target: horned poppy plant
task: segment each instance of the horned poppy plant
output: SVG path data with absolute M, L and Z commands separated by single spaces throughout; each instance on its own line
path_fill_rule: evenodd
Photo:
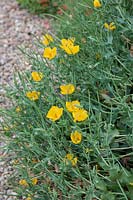
M 72 94 L 75 90 L 75 86 L 72 84 L 68 84 L 66 85 L 62 85 L 60 86 L 61 92 L 61 94 L 65 95 Z
M 109 24 L 105 23 L 104 26 L 105 28 L 112 31 L 116 29 L 116 24 L 115 26 L 114 22 L 112 22 Z
M 52 120 L 52 121 L 56 121 L 56 120 L 60 119 L 61 115 L 62 117 L 63 112 L 63 108 L 59 108 L 58 106 L 52 106 L 48 112 L 46 116 L 48 118 Z
M 73 112 L 79 109 L 80 103 L 78 100 L 77 100 L 70 102 L 66 102 L 66 107 L 69 112 Z
M 93 3 L 94 7 L 96 8 L 100 8 L 102 6 L 99 0 L 94 0 Z
M 75 38 L 72 38 L 68 39 L 62 39 L 61 41 L 61 45 L 60 46 L 66 53 L 70 55 L 73 54 L 74 55 L 78 53 L 79 51 L 79 45 L 74 46 L 76 45 L 74 45 Z
M 52 36 L 48 34 L 45 34 L 43 37 L 42 43 L 46 46 L 47 46 L 52 42 L 54 41 Z
M 72 133 L 71 133 L 70 137 L 72 142 L 75 144 L 79 144 L 81 142 L 82 138 L 82 134 L 77 131 L 76 131 Z
M 78 121 L 78 122 L 86 120 L 88 118 L 88 114 L 86 110 L 81 108 L 77 110 L 73 112 L 72 111 L 72 115 L 73 117 L 75 122 Z
M 49 59 L 50 60 L 54 58 L 57 54 L 57 48 L 55 47 L 53 48 L 47 47 L 44 49 L 43 56 L 43 57 Z
M 43 74 L 40 72 L 33 71 L 31 74 L 33 80 L 37 82 L 41 81 L 43 77 Z
M 75 166 L 77 164 L 78 158 L 76 156 L 75 158 L 73 154 L 68 154 L 70 153 L 66 154 L 66 155 L 64 160 L 67 165 L 70 163 L 73 165 L 71 166 Z
M 26 93 L 26 96 L 32 101 L 38 100 L 40 96 L 40 92 L 34 91 L 30 91 Z

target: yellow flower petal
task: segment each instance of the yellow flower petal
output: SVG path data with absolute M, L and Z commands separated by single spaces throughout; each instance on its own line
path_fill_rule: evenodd
M 38 100 L 40 95 L 40 92 L 34 91 L 30 91 L 26 93 L 26 96 L 32 101 Z
M 76 156 L 71 162 L 72 164 L 72 166 L 76 166 L 78 159 Z
M 70 102 L 66 102 L 66 107 L 69 112 L 71 112 L 75 111 L 79 109 L 80 103 L 78 100 L 77 100 Z
M 61 94 L 65 95 L 72 94 L 75 90 L 75 86 L 72 84 L 68 84 L 66 85 L 62 85 L 60 86 L 61 92 Z
M 111 22 L 110 24 L 105 23 L 104 26 L 105 28 L 112 31 L 116 29 L 116 27 L 114 23 L 115 22 Z
M 107 29 L 109 29 L 109 25 L 106 23 L 104 23 L 104 27 Z
M 71 160 L 73 159 L 73 154 L 69 154 L 69 153 L 66 155 L 66 159 Z
M 31 74 L 33 80 L 37 82 L 41 81 L 43 77 L 43 74 L 40 72 L 33 71 Z
M 69 39 L 63 39 L 61 40 L 61 44 L 62 46 L 66 46 L 73 45 L 75 40 L 75 38 L 71 38 Z
M 82 138 L 82 134 L 77 131 L 74 132 L 70 134 L 72 135 L 69 137 L 71 137 L 71 141 L 75 144 L 79 144 L 81 142 Z
M 61 45 L 60 46 L 66 53 L 70 55 L 73 54 L 73 55 L 79 52 L 79 46 L 77 45 L 78 46 L 74 46 L 74 44 L 75 38 L 72 38 L 68 39 L 62 39 L 61 41 Z
M 46 46 L 50 44 L 50 42 L 53 42 L 53 37 L 51 35 L 47 34 L 46 33 L 43 37 L 42 43 Z
M 52 48 L 48 47 L 44 49 L 43 57 L 46 58 L 48 58 L 50 60 L 54 58 L 57 54 L 57 48 L 56 47 Z
M 113 21 L 111 24 L 110 22 L 109 28 L 110 26 L 110 30 L 115 30 L 116 28 L 115 24 L 114 23 Z
M 25 179 L 21 179 L 19 182 L 19 185 L 27 187 L 25 186 L 28 186 L 28 184 L 26 180 Z
M 33 185 L 36 185 L 38 183 L 38 179 L 36 178 L 32 178 L 32 180 L 31 180 Z
M 32 200 L 32 198 L 30 197 L 28 197 L 24 200 Z
M 22 109 L 18 106 L 17 108 L 16 106 L 16 112 L 20 112 L 21 110 Z
M 75 40 L 75 38 L 73 37 L 71 38 L 69 38 L 68 41 L 69 44 L 74 44 Z
M 52 106 L 48 112 L 46 116 L 48 118 L 52 120 L 52 121 L 56 121 L 56 120 L 60 119 L 61 115 L 62 117 L 63 112 L 63 108 L 60 108 L 56 106 Z
M 67 165 L 70 163 L 73 165 L 71 166 L 75 166 L 77 164 L 78 158 L 76 156 L 75 158 L 73 154 L 68 154 L 70 153 L 66 154 L 66 155 L 64 160 Z
M 28 193 L 28 197 L 24 200 L 32 200 L 31 196 L 33 195 L 29 194 Z
M 73 46 L 72 51 L 73 56 L 74 55 L 79 52 L 79 46 L 77 45 L 78 46 Z
M 72 54 L 72 50 L 70 46 L 68 47 L 64 46 L 66 47 L 63 47 L 64 51 L 68 54 L 71 55 Z
M 61 45 L 62 47 L 67 45 L 68 44 L 68 40 L 66 39 L 62 39 L 61 41 Z
M 88 118 L 88 114 L 86 110 L 82 109 L 79 109 L 73 112 L 72 113 L 75 123 L 77 120 L 78 122 L 86 120 Z
M 100 8 L 102 6 L 99 0 L 94 0 L 93 3 L 94 7 L 96 8 Z

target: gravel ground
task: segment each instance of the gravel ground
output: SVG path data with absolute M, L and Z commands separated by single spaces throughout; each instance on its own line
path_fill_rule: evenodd
M 20 9 L 18 5 L 15 0 L 0 0 L 0 45 L 1 43 L 0 50 L 0 56 L 1 54 L 0 61 L 0 107 L 7 107 L 10 105 L 9 101 L 5 97 L 4 88 L 8 86 L 13 84 L 12 79 L 13 81 L 13 72 L 17 70 L 21 71 L 31 67 L 28 63 L 24 61 L 23 56 L 17 47 L 22 45 L 26 47 L 31 47 L 33 40 L 33 34 L 39 37 L 44 33 L 50 29 L 50 21 L 47 19 L 42 19 L 37 16 L 28 13 L 26 10 Z M 14 172 L 12 168 L 11 159 L 12 155 L 9 155 L 5 150 L 5 146 L 7 142 L 1 131 L 0 138 L 0 200 L 12 200 L 17 198 L 9 195 L 14 195 L 12 189 L 7 180 Z
M 23 60 L 23 56 L 19 50 L 18 47 L 20 46 L 31 47 L 33 40 L 33 36 L 32 34 L 39 37 L 40 36 L 50 28 L 49 21 L 48 19 L 41 19 L 37 16 L 30 14 L 25 10 L 24 9 L 20 9 L 18 5 L 15 0 L 0 0 L 0 28 L 1 32 L 0 37 L 0 45 L 1 43 L 0 50 L 1 57 L 0 60 L 0 93 L 4 94 L 3 93 L 3 88 L 7 86 L 8 84 L 11 85 L 12 83 L 13 74 L 14 70 L 18 69 L 20 71 L 29 67 L 28 63 L 27 63 Z M 0 103 L 4 105 L 6 105 L 6 103 L 3 98 L 3 94 L 0 98 Z

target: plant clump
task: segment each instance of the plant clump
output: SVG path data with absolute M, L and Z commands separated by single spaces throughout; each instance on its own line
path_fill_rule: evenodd
M 128 1 L 124 0 L 120 1 L 114 0 L 107 1 L 103 0 L 99 1 L 94 1 L 90 0 L 80 1 L 71 1 L 71 8 L 70 15 L 67 13 L 60 17 L 60 23 L 55 23 L 56 35 L 47 33 L 40 42 L 37 47 L 42 54 L 38 56 L 32 49 L 26 54 L 30 61 L 32 66 L 31 71 L 27 71 L 23 74 L 19 72 L 17 77 L 14 78 L 14 88 L 9 90 L 7 94 L 14 103 L 14 105 L 11 109 L 2 111 L 4 118 L 2 125 L 4 134 L 10 139 L 10 143 L 8 147 L 9 151 L 16 153 L 13 159 L 14 166 L 17 170 L 17 175 L 13 178 L 14 186 L 19 198 L 23 197 L 24 200 L 74 199 L 83 200 L 131 200 L 133 195 L 133 116 L 133 72 L 132 63 L 133 59 L 130 49 L 132 45 L 131 12 L 126 8 L 130 7 Z

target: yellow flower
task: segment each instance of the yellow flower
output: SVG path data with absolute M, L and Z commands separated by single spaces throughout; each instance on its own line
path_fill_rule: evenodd
M 28 197 L 24 200 L 32 200 L 31 195 L 32 194 L 28 194 Z
M 27 187 L 25 186 L 28 186 L 28 184 L 26 180 L 25 179 L 21 179 L 19 182 L 19 185 Z
M 65 85 L 61 85 L 60 88 L 61 90 L 61 94 L 65 95 L 72 94 L 75 90 L 75 88 L 73 84 L 69 84 Z
M 78 100 L 77 100 L 70 102 L 66 102 L 66 107 L 69 112 L 71 112 L 75 111 L 79 109 L 80 103 Z
M 76 156 L 75 158 L 73 154 L 68 154 L 70 153 L 66 154 L 65 159 L 64 160 L 67 165 L 69 164 L 69 162 L 73 165 L 71 166 L 75 166 L 77 164 L 78 158 Z
M 21 110 L 22 109 L 18 106 L 17 108 L 16 106 L 16 112 L 20 112 Z
M 50 60 L 54 58 L 57 54 L 57 48 L 56 47 L 52 48 L 48 47 L 44 49 L 43 57 L 46 58 L 48 58 Z
M 41 81 L 43 77 L 43 74 L 40 72 L 33 71 L 31 74 L 33 80 L 37 82 Z
M 62 39 L 61 42 L 61 47 L 69 45 L 74 45 L 75 39 L 76 38 L 71 38 L 67 39 Z
M 32 101 L 38 100 L 40 95 L 40 92 L 35 91 L 31 91 L 30 93 L 30 91 L 26 93 L 26 96 Z
M 81 142 L 82 138 L 82 134 L 77 131 L 74 132 L 70 134 L 72 135 L 69 137 L 71 137 L 71 141 L 75 144 L 79 144 Z
M 67 54 L 71 55 L 72 53 L 74 55 L 79 52 L 79 46 L 78 45 L 76 46 L 70 46 L 66 48 L 63 49 L 65 50 Z
M 94 0 L 93 4 L 95 8 L 98 8 L 102 6 L 99 0 Z
M 86 120 L 88 118 L 88 114 L 86 110 L 82 109 L 79 109 L 73 112 L 72 113 L 75 123 L 77 120 L 78 122 Z
M 71 38 L 69 39 L 62 39 L 61 41 L 61 45 L 60 46 L 66 53 L 71 55 L 72 53 L 73 55 L 79 52 L 79 45 L 74 46 L 74 44 L 75 38 Z
M 52 121 L 56 121 L 56 120 L 60 119 L 61 115 L 62 117 L 63 112 L 63 108 L 60 108 L 56 106 L 52 106 L 48 112 L 46 116 L 48 118 L 52 120 Z
M 75 166 L 77 164 L 78 158 L 76 157 L 71 160 L 72 166 Z
M 51 35 L 47 34 L 46 33 L 43 37 L 42 43 L 46 46 L 50 44 L 50 42 L 53 42 L 53 39 Z
M 66 154 L 65 158 L 69 160 L 72 160 L 73 158 L 73 154 L 68 154 L 70 153 Z
M 130 182 L 129 185 L 132 186 L 133 186 L 133 182 Z
M 33 185 L 36 185 L 38 183 L 38 179 L 36 178 L 32 178 L 32 180 L 31 180 Z
M 32 200 L 32 198 L 30 197 L 28 197 L 24 200 Z
M 114 23 L 115 22 L 111 22 L 110 24 L 105 23 L 104 26 L 105 28 L 112 31 L 116 29 L 116 27 Z

